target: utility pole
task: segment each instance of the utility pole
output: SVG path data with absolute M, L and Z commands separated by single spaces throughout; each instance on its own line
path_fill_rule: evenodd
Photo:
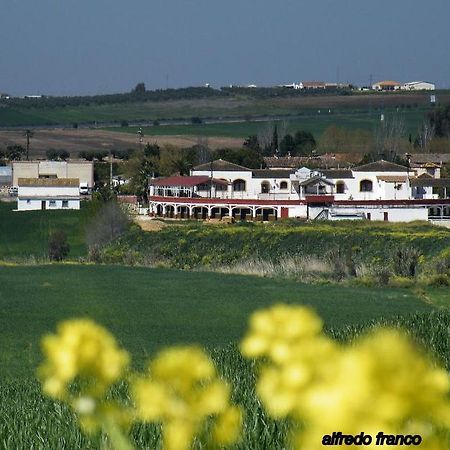
M 109 151 L 110 169 L 110 189 L 113 190 L 113 163 L 112 153 L 110 149 Z
M 141 127 L 140 129 L 139 127 L 139 130 L 137 132 L 139 144 L 139 149 L 142 150 L 142 146 L 144 134 Z
M 28 128 L 25 132 L 26 140 L 26 158 L 28 162 L 29 160 L 29 154 L 30 142 L 30 138 L 32 138 L 34 133 L 30 130 Z

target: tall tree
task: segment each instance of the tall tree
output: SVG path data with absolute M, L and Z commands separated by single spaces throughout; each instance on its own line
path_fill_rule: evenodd
M 275 123 L 272 140 L 272 147 L 273 153 L 277 153 L 279 151 L 279 147 L 278 130 L 277 126 Z

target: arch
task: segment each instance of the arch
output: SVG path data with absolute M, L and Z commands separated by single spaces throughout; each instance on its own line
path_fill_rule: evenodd
M 237 220 L 241 221 L 250 220 L 252 217 L 252 212 L 250 208 L 248 207 L 243 207 L 239 206 L 237 207 L 233 207 L 232 210 L 232 216 Z
M 237 179 L 233 181 L 233 191 L 237 192 L 241 192 L 246 191 L 246 184 L 245 180 L 241 179 Z
M 227 191 L 228 187 L 228 182 L 229 181 L 223 178 L 220 178 L 221 181 L 225 181 L 227 184 L 217 183 L 215 183 L 215 190 L 218 191 Z
M 192 212 L 193 217 L 196 219 L 201 219 L 205 220 L 208 216 L 208 207 L 204 206 L 194 206 Z
M 429 216 L 432 217 L 440 217 L 441 215 L 441 207 L 437 206 L 438 207 L 430 207 L 429 210 Z
M 280 189 L 283 190 L 287 190 L 288 188 L 288 182 L 286 181 L 281 181 L 280 184 Z
M 165 217 L 170 218 L 174 218 L 175 214 L 175 206 L 167 204 L 165 208 Z
M 261 182 L 261 193 L 264 194 L 270 193 L 270 190 L 271 186 L 269 181 L 265 181 Z
M 365 179 L 360 181 L 360 192 L 372 192 L 373 190 L 373 183 L 371 180 Z
M 336 182 L 336 194 L 344 194 L 346 186 L 344 181 L 340 180 Z
M 266 221 L 275 219 L 275 221 L 278 217 L 278 212 L 277 208 L 271 207 L 266 207 L 262 206 L 256 208 L 256 216 L 257 220 L 259 220 Z

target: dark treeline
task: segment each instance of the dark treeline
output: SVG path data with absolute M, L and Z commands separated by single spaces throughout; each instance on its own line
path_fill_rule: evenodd
M 87 96 L 76 96 L 72 97 L 64 96 L 43 96 L 39 98 L 17 98 L 1 99 L 0 104 L 2 104 L 19 107 L 32 108 L 65 107 L 83 106 L 126 103 L 153 101 L 158 101 L 201 98 L 212 97 L 224 97 L 229 95 L 228 93 L 205 87 L 188 87 L 190 88 L 138 91 L 134 90 L 128 93 Z
M 264 98 L 283 97 L 313 95 L 328 95 L 330 94 L 351 95 L 351 89 L 343 89 L 329 88 L 321 90 L 297 90 L 278 87 L 264 87 L 258 88 L 236 87 L 223 87 L 219 89 L 215 89 L 210 87 L 193 87 L 174 89 L 147 90 L 143 89 L 136 89 L 143 83 L 139 83 L 131 92 L 125 93 L 85 96 L 44 96 L 37 98 L 23 98 L 13 97 L 8 99 L 4 98 L 0 99 L 0 104 L 28 108 L 40 108 L 69 107 L 127 103 L 153 101 L 161 101 L 187 99 L 232 97 L 238 95 L 243 95 L 255 98 Z

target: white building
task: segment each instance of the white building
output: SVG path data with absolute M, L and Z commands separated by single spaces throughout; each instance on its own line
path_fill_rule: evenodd
M 87 185 L 90 192 L 94 186 L 94 169 L 93 162 L 89 161 L 14 161 L 12 164 L 12 182 L 13 186 L 18 186 L 18 178 L 65 179 L 79 179 L 80 184 Z
M 372 89 L 374 90 L 381 91 L 393 91 L 398 90 L 403 86 L 399 82 L 391 80 L 386 80 L 384 81 L 380 81 L 372 85 Z
M 78 178 L 73 179 L 69 178 L 64 179 L 46 178 L 18 178 L 18 198 L 17 211 L 56 209 L 80 209 L 80 203 L 79 180 Z
M 404 83 L 401 87 L 402 90 L 415 91 L 428 90 L 432 90 L 433 92 L 436 88 L 435 84 L 429 82 L 423 81 L 411 81 L 413 82 Z
M 430 216 L 450 217 L 450 180 L 441 179 L 438 184 L 442 187 L 449 185 L 449 189 L 442 190 L 437 194 L 431 191 L 434 185 L 427 180 L 418 181 L 412 189 L 412 180 L 416 179 L 414 172 L 406 167 L 382 160 L 346 170 L 339 169 L 315 170 L 304 167 L 298 169 L 254 170 L 221 160 L 194 167 L 190 177 L 171 177 L 150 181 L 149 191 L 150 199 L 150 210 L 153 214 L 179 218 L 185 217 L 210 218 L 234 217 L 239 219 L 267 220 L 292 217 L 307 219 L 326 219 L 337 220 L 347 218 L 393 221 L 429 220 Z

